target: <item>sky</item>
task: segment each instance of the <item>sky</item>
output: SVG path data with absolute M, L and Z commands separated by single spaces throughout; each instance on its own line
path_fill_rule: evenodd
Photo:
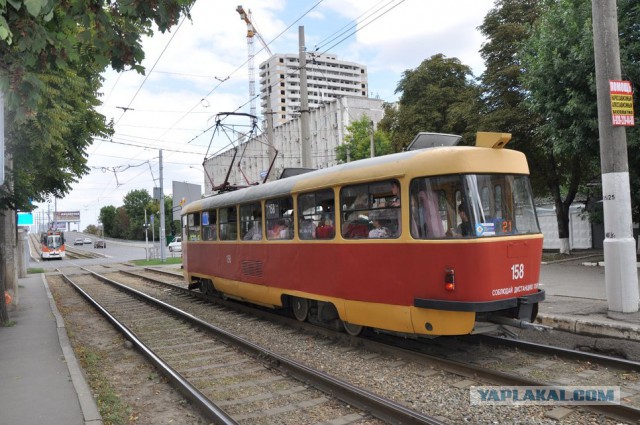
M 214 134 L 216 115 L 221 112 L 250 112 L 247 35 L 247 25 L 236 11 L 238 4 L 250 11 L 254 25 L 273 53 L 298 53 L 298 27 L 304 27 L 306 51 L 335 54 L 339 60 L 355 62 L 367 66 L 370 96 L 390 102 L 398 99 L 395 89 L 404 71 L 414 69 L 424 60 L 438 53 L 457 58 L 479 77 L 485 67 L 479 51 L 484 40 L 477 28 L 494 4 L 493 0 L 304 0 L 197 0 L 191 11 L 191 20 L 186 19 L 168 33 L 157 33 L 143 40 L 145 76 L 130 70 L 119 74 L 109 70 L 103 75 L 102 104 L 97 110 L 115 123 L 115 133 L 111 140 L 96 140 L 87 150 L 90 173 L 82 177 L 64 198 L 38 205 L 36 217 L 48 211 L 80 211 L 81 224 L 72 224 L 72 230 L 83 230 L 90 224 L 97 225 L 100 208 L 109 205 L 122 206 L 124 196 L 132 190 L 146 189 L 152 196 L 154 187 L 160 187 L 159 153 L 162 149 L 162 181 L 164 195 L 171 195 L 173 181 L 205 185 L 202 165 L 204 158 L 230 145 L 223 133 Z M 268 57 L 259 40 L 254 37 L 256 93 L 259 93 L 259 64 Z M 239 129 L 249 124 L 248 118 L 236 118 Z M 259 98 L 256 103 L 259 116 Z

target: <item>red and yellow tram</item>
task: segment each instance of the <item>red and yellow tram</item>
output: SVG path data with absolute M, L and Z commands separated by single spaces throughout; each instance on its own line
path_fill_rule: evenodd
M 201 199 L 185 206 L 182 211 L 184 271 L 187 282 L 203 291 L 273 308 L 290 309 L 296 318 L 343 327 L 349 334 L 358 334 L 365 327 L 405 334 L 429 336 L 466 334 L 483 331 L 483 324 L 498 322 L 516 324 L 535 320 L 538 303 L 544 299 L 544 291 L 538 287 L 543 238 L 538 225 L 530 184 L 527 161 L 523 153 L 503 148 L 511 136 L 498 133 L 479 133 L 476 147 L 452 146 L 414 150 L 340 165 Z

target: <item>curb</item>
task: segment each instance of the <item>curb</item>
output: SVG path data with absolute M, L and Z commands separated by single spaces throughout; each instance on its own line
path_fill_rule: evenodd
M 84 419 L 86 425 L 102 425 L 103 422 L 90 388 L 86 381 L 75 355 L 67 334 L 63 318 L 58 310 L 45 277 L 45 274 L 40 274 L 52 312 L 55 318 L 59 341 L 72 382 L 76 391 Z
M 604 321 L 589 319 L 574 318 L 549 314 L 539 314 L 535 321 L 543 325 L 549 326 L 556 330 L 560 330 L 582 335 L 598 337 L 604 336 L 632 341 L 636 342 L 640 342 L 640 326 L 632 324 L 622 323 L 615 323 Z

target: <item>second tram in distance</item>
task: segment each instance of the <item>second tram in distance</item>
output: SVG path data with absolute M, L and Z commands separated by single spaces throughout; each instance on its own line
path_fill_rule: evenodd
M 201 199 L 184 206 L 182 211 L 183 261 L 186 282 L 200 290 L 272 308 L 290 309 L 295 318 L 343 328 L 354 336 L 367 327 L 403 334 L 429 336 L 466 334 L 485 331 L 492 322 L 519 324 L 533 321 L 545 292 L 538 287 L 543 240 L 534 206 L 526 157 L 520 152 L 503 148 L 511 135 L 479 132 L 476 146 L 433 147 L 351 162 Z
M 62 259 L 66 257 L 65 239 L 64 232 L 59 231 L 50 230 L 41 234 L 40 242 L 41 248 L 41 257 L 43 260 L 58 259 Z

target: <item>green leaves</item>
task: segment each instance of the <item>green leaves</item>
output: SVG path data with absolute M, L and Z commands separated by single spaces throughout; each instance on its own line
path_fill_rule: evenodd
M 14 153 L 14 173 L 7 178 L 14 182 L 13 193 L 0 193 L 0 208 L 25 206 L 28 197 L 38 201 L 49 194 L 61 197 L 71 189 L 71 184 L 88 171 L 86 165 L 86 149 L 95 136 L 106 137 L 111 131 L 103 117 L 95 111 L 101 80 L 100 74 L 109 66 L 120 71 L 130 68 L 142 73 L 141 62 L 144 56 L 140 40 L 143 35 L 151 34 L 151 25 L 156 24 L 161 31 L 165 31 L 187 13 L 194 0 L 98 1 L 90 0 L 0 0 L 0 87 L 5 91 L 7 134 L 6 140 L 7 150 Z

